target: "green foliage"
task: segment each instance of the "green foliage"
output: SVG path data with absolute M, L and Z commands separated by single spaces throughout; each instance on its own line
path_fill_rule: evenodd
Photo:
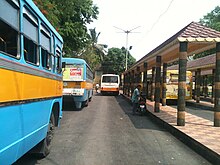
M 102 65 L 103 71 L 105 73 L 109 73 L 120 74 L 125 71 L 125 53 L 126 53 L 125 49 L 114 48 L 110 48 L 108 51 L 108 53 L 104 58 Z M 136 61 L 130 54 L 129 52 L 128 55 L 128 61 L 127 59 L 128 64 L 128 68 L 132 66 Z
M 201 19 L 200 18 L 200 23 L 210 28 L 214 29 L 218 31 L 220 31 L 220 8 L 218 5 L 216 8 L 206 15 Z M 212 50 L 208 50 L 204 52 L 197 54 L 192 58 L 195 59 L 207 56 L 208 55 L 215 53 L 215 49 L 210 49 Z
M 61 35 L 63 37 L 64 41 L 64 49 L 63 49 L 66 55 L 70 56 L 73 52 L 80 52 L 86 47 L 90 44 L 90 38 L 87 32 L 87 28 L 86 25 L 92 22 L 93 19 L 97 19 L 98 9 L 98 7 L 93 5 L 93 1 L 91 0 L 61 0 L 63 1 L 57 0 L 34 0 L 35 4 L 39 7 L 42 12 L 48 19 Z
M 201 20 L 200 18 L 200 23 L 202 23 L 202 24 L 207 26 L 208 27 L 209 27 L 218 31 L 220 31 L 220 8 L 218 5 L 217 8 L 216 6 L 214 10 L 213 10 L 202 18 Z

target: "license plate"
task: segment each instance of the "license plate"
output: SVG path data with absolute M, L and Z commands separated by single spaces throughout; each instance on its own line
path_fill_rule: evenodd
M 140 105 L 140 108 L 144 108 L 145 106 L 144 105 Z

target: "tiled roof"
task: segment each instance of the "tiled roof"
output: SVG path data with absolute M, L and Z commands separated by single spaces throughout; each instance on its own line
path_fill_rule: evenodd
M 187 62 L 187 70 L 196 70 L 193 68 L 201 68 L 207 66 L 215 65 L 216 59 L 216 54 L 214 54 L 200 58 L 190 61 Z M 174 65 L 168 68 L 169 69 L 178 69 L 178 65 Z
M 154 49 L 148 53 L 144 56 L 132 66 L 127 70 L 131 70 L 138 66 L 142 66 L 144 62 L 148 62 L 148 68 L 150 68 L 157 64 L 156 63 L 155 57 L 159 55 L 161 55 L 164 63 L 165 62 L 167 63 L 175 61 L 179 56 L 179 43 L 182 42 L 187 42 L 188 44 L 188 49 L 187 51 L 188 55 L 197 54 L 213 48 L 215 48 L 216 44 L 214 43 L 219 42 L 220 42 L 220 32 L 213 29 L 207 27 L 199 23 L 195 22 L 192 22 L 186 26 Z
M 197 68 L 202 66 L 213 65 L 213 64 L 215 65 L 216 58 L 216 54 L 211 55 L 207 56 L 206 56 L 202 58 L 197 59 L 190 61 L 187 62 L 187 68 L 194 68 L 192 67 L 196 68 L 195 67 Z
M 219 42 L 220 40 L 220 32 L 215 30 L 202 25 L 196 22 L 192 22 L 188 25 L 183 29 L 182 28 L 182 33 L 178 36 L 178 40 L 181 41 L 214 41 Z

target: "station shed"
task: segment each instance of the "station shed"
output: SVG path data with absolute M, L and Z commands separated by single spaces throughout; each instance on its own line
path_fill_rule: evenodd
M 155 103 L 154 110 L 156 112 L 160 112 L 160 102 L 161 70 L 161 66 L 163 66 L 163 70 L 162 91 L 166 91 L 166 83 L 164 79 L 168 64 L 177 60 L 179 61 L 178 76 L 178 94 L 177 117 L 177 126 L 185 126 L 185 93 L 186 81 L 187 61 L 187 57 L 196 54 L 215 48 L 216 49 L 216 53 L 215 80 L 215 89 L 214 118 L 214 126 L 220 127 L 220 32 L 202 25 L 196 22 L 192 22 L 186 26 L 167 40 L 147 54 L 138 61 L 131 67 L 123 73 L 124 77 L 124 86 L 123 90 L 124 94 L 130 96 L 131 92 L 137 84 L 140 84 L 143 76 L 143 88 L 146 88 L 147 84 L 146 85 L 147 70 L 152 69 L 152 83 L 151 87 L 154 88 L 154 99 Z M 163 97 L 161 101 L 165 100 Z

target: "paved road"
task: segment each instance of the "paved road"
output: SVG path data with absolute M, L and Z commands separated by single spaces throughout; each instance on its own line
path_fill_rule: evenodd
M 32 165 L 36 164 L 45 165 L 137 165 L 145 165 L 147 164 L 152 165 L 156 164 L 169 165 L 176 165 L 180 164 L 189 165 L 211 164 L 197 154 L 178 140 L 165 130 L 154 124 L 148 116 L 131 116 L 131 106 L 124 100 L 122 96 L 102 96 L 99 94 L 95 94 L 88 107 L 83 108 L 81 111 L 73 111 L 71 107 L 64 109 L 61 126 L 56 132 L 53 142 L 53 147 L 51 153 L 47 158 L 40 160 L 37 159 L 28 155 L 24 157 L 15 164 L 18 165 L 25 164 Z

